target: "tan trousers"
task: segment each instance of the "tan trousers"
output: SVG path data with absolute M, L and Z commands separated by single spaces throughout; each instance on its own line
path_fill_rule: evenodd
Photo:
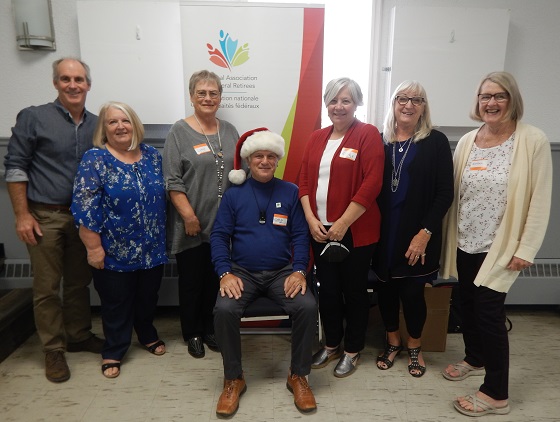
M 50 351 L 59 350 L 65 351 L 67 342 L 78 342 L 86 340 L 92 336 L 91 329 L 90 295 L 88 286 L 91 281 L 91 272 L 87 260 L 86 250 L 79 237 L 72 214 L 68 211 L 55 211 L 34 203 L 29 209 L 39 223 L 43 236 L 36 236 L 38 241 L 36 246 L 27 245 L 34 276 L 33 287 L 35 324 L 45 353 Z

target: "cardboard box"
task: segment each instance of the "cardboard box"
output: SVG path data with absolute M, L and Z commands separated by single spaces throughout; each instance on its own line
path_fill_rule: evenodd
M 427 316 L 422 335 L 422 351 L 445 351 L 446 345 L 451 295 L 451 288 L 439 287 L 441 288 L 428 286 L 425 289 L 425 297 L 427 308 Z M 401 308 L 400 315 L 400 321 L 402 344 L 406 346 L 408 334 Z

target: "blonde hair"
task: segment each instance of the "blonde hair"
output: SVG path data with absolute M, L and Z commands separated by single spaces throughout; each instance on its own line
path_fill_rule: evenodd
M 516 81 L 512 74 L 504 71 L 495 71 L 497 72 L 492 72 L 482 78 L 477 88 L 474 102 L 470 114 L 471 118 L 476 121 L 482 121 L 479 108 L 478 96 L 481 92 L 482 85 L 487 81 L 493 82 L 501 86 L 508 94 L 510 98 L 508 104 L 508 109 L 504 116 L 504 120 L 506 121 L 510 120 L 517 121 L 521 119 L 523 115 L 524 109 L 522 97 Z
M 418 81 L 410 80 L 405 80 L 396 88 L 391 97 L 391 106 L 387 112 L 384 121 L 383 138 L 386 143 L 392 143 L 397 141 L 396 130 L 397 125 L 394 110 L 394 105 L 397 96 L 400 92 L 409 91 L 413 91 L 417 93 L 417 95 L 424 98 L 424 111 L 420 117 L 416 125 L 412 139 L 413 142 L 417 142 L 429 136 L 433 127 L 431 119 L 429 104 L 426 92 L 423 86 Z
M 136 112 L 128 105 L 121 102 L 111 101 L 102 105 L 101 110 L 100 108 L 98 119 L 93 138 L 93 146 L 104 149 L 107 142 L 107 137 L 106 133 L 105 120 L 107 112 L 111 107 L 122 111 L 130 121 L 132 126 L 132 139 L 130 147 L 127 149 L 130 151 L 135 150 L 144 139 L 144 127 Z

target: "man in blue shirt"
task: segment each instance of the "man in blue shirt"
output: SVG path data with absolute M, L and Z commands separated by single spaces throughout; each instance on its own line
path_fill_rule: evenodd
M 62 382 L 70 379 L 70 372 L 64 355 L 65 351 L 73 352 L 84 351 L 100 353 L 104 341 L 91 333 L 91 318 L 88 286 L 91 280 L 91 273 L 87 260 L 86 250 L 79 237 L 70 209 L 74 178 L 83 153 L 92 147 L 92 137 L 98 117 L 85 110 L 85 102 L 91 83 L 89 67 L 79 59 L 63 58 L 53 62 L 53 83 L 59 97 L 52 103 L 24 108 L 18 115 L 8 146 L 8 152 L 5 157 L 6 181 L 16 220 L 16 231 L 20 240 L 26 243 L 34 275 L 33 286 L 35 324 L 45 353 L 46 377 L 53 382 Z
M 233 415 L 238 408 L 240 395 L 247 391 L 241 363 L 240 320 L 246 307 L 260 296 L 268 296 L 282 307 L 292 318 L 292 355 L 287 387 L 294 395 L 294 403 L 301 412 L 309 412 L 316 409 L 316 402 L 306 378 L 311 368 L 312 345 L 315 332 L 317 313 L 316 301 L 312 293 L 307 291 L 306 271 L 309 260 L 309 240 L 308 227 L 298 196 L 298 188 L 293 184 L 273 177 L 279 161 L 284 156 L 284 139 L 262 127 L 242 135 L 238 143 L 234 166 L 237 170 L 230 171 L 229 180 L 236 185 L 229 188 L 223 196 L 211 234 L 212 261 L 220 280 L 220 289 L 214 311 L 214 321 L 216 338 L 222 354 L 224 367 L 224 388 L 217 405 L 217 415 L 226 417 Z M 245 182 L 245 172 L 241 169 L 241 159 L 246 159 L 251 177 Z

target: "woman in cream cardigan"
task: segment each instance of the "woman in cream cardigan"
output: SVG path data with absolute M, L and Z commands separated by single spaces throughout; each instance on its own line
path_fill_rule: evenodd
M 483 122 L 483 126 L 461 137 L 454 154 L 454 177 L 455 199 L 448 213 L 442 259 L 442 277 L 458 277 L 460 287 L 465 355 L 463 360 L 444 369 L 441 374 L 448 380 L 458 381 L 473 375 L 484 375 L 484 382 L 476 393 L 455 399 L 454 407 L 461 413 L 471 416 L 480 416 L 486 414 L 507 414 L 510 409 L 508 402 L 509 346 L 505 322 L 505 300 L 507 292 L 521 271 L 531 266 L 545 236 L 550 210 L 552 183 L 552 165 L 550 145 L 545 134 L 537 128 L 520 122 L 523 112 L 523 102 L 515 79 L 508 72 L 493 72 L 484 77 L 479 85 L 470 118 Z

